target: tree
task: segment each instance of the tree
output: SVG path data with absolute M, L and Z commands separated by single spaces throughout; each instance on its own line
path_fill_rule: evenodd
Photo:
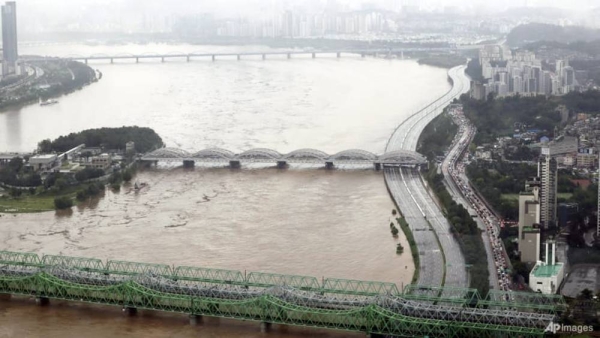
M 54 184 L 54 188 L 55 187 L 60 191 L 64 190 L 67 186 L 67 183 L 65 179 L 63 178 L 57 178 Z
M 11 188 L 9 192 L 10 196 L 14 198 L 20 197 L 22 195 L 22 191 L 20 189 L 12 188 Z
M 19 157 L 15 157 L 11 159 L 8 164 L 8 168 L 16 173 L 20 172 L 23 166 L 23 159 Z
M 403 253 L 404 249 L 404 247 L 399 243 L 397 244 L 396 253 L 399 255 Z
M 41 153 L 48 153 L 52 152 L 52 143 L 50 139 L 46 139 L 41 141 L 38 143 L 38 151 Z
M 580 294 L 578 296 L 579 299 L 589 300 L 592 299 L 593 295 L 593 292 L 590 290 L 586 288 L 587 289 L 582 290 Z
M 123 172 L 122 177 L 125 182 L 127 182 L 131 181 L 132 177 L 132 175 L 130 171 L 129 170 L 125 170 L 127 171 Z
M 73 201 L 68 197 L 64 196 L 62 197 L 58 197 L 54 199 L 54 204 L 56 209 L 58 210 L 62 210 L 71 208 L 73 205 Z

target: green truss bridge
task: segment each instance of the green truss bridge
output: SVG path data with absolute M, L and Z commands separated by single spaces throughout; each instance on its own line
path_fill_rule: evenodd
M 312 277 L 251 272 L 246 274 L 238 271 L 143 263 L 62 256 L 0 251 L 0 294 L 32 296 L 41 304 L 48 303 L 49 299 L 56 299 L 119 306 L 129 310 L 146 309 L 190 314 L 190 322 L 194 322 L 201 316 L 221 317 L 257 321 L 266 329 L 271 323 L 360 332 L 372 335 L 410 337 L 420 336 L 441 337 L 542 337 L 546 328 L 566 307 L 563 297 L 528 293 L 491 291 L 484 299 L 474 289 L 453 289 L 410 285 L 400 292 L 394 283 L 370 282 L 329 278 L 319 279 Z

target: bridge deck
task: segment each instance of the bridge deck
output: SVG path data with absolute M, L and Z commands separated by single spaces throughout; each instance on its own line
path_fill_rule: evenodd
M 347 150 L 339 152 L 333 155 L 328 154 L 319 150 L 311 149 L 301 149 L 293 151 L 287 154 L 281 154 L 275 150 L 267 149 L 253 149 L 237 154 L 229 150 L 218 148 L 209 148 L 193 153 L 183 150 L 175 148 L 162 148 L 144 155 L 141 159 L 142 161 L 191 162 L 209 162 L 214 163 L 235 161 L 242 163 L 310 163 L 321 164 L 326 163 L 343 165 L 348 164 L 395 165 L 425 165 L 428 163 L 426 158 L 417 152 L 404 150 L 398 150 L 380 155 L 377 155 L 367 151 L 356 149 Z
M 555 317 L 554 311 L 562 307 L 561 298 L 544 298 L 547 308 L 535 308 L 527 304 L 520 304 L 519 311 L 515 311 L 516 305 L 490 297 L 485 304 L 488 308 L 478 307 L 480 299 L 475 290 L 468 290 L 469 297 L 456 296 L 445 299 L 431 295 L 441 293 L 424 290 L 422 286 L 407 289 L 402 294 L 394 284 L 337 279 L 326 279 L 321 282 L 313 277 L 258 273 L 243 274 L 237 271 L 186 267 L 173 267 L 166 265 L 118 261 L 103 262 L 97 259 L 57 256 L 38 256 L 30 253 L 0 252 L 0 293 L 4 293 L 155 310 L 293 325 L 402 336 L 464 337 L 469 336 L 494 337 L 510 336 L 541 337 L 545 328 Z M 464 291 L 446 294 L 464 295 Z

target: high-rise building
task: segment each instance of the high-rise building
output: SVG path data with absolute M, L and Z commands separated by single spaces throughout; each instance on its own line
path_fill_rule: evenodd
M 556 225 L 557 211 L 557 194 L 558 172 L 558 166 L 556 161 L 550 154 L 550 148 L 542 148 L 542 155 L 538 162 L 538 177 L 540 178 L 541 184 L 540 202 L 541 210 L 540 221 L 543 227 L 546 228 Z
M 597 231 L 597 237 L 600 238 L 600 183 L 599 185 L 598 193 L 599 201 L 598 208 Z M 600 161 L 599 163 L 599 169 L 600 167 Z
M 535 263 L 539 260 L 540 254 L 540 230 L 539 230 L 541 211 L 540 198 L 541 182 L 539 178 L 534 178 L 526 182 L 525 191 L 519 195 L 518 245 L 518 249 L 521 261 L 527 263 Z
M 16 4 L 13 0 L 4 4 L 1 9 L 2 15 L 2 31 L 3 53 L 3 75 L 15 73 L 16 69 L 16 63 L 18 59 L 17 30 Z

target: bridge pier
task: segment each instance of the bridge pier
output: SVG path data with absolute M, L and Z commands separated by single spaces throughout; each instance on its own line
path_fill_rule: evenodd
M 190 56 L 188 56 L 190 55 L 186 56 L 186 62 L 190 62 Z
M 335 168 L 334 165 L 334 163 L 329 161 L 330 162 L 325 162 L 325 168 L 329 170 L 331 170 Z
M 341 57 L 341 53 L 339 52 L 337 52 L 337 58 L 340 58 Z
M 49 298 L 45 297 L 36 297 L 35 302 L 36 300 L 36 305 L 41 306 L 45 306 L 49 305 Z
M 212 61 L 215 61 L 216 60 L 216 56 L 214 55 L 212 55 Z
M 130 316 L 133 316 L 137 314 L 137 308 L 133 307 L 124 307 L 122 311 L 126 314 Z
M 112 64 L 114 63 L 114 59 L 112 57 L 110 60 L 111 65 Z
M 288 166 L 286 161 L 277 161 L 277 168 L 280 169 L 286 169 Z
M 136 63 L 139 63 L 139 59 L 140 58 L 136 57 Z
M 315 59 L 316 57 L 316 53 L 313 52 L 312 54 L 312 58 Z
M 195 326 L 201 323 L 202 323 L 202 317 L 203 316 L 199 315 L 190 314 L 189 317 L 189 321 L 190 325 Z
M 195 161 L 191 160 L 184 160 L 183 163 L 184 168 L 194 168 L 195 164 Z
M 230 163 L 230 168 L 233 169 L 240 169 L 241 167 L 241 162 L 238 160 L 231 160 Z
M 260 326 L 261 330 L 261 333 L 266 333 L 270 331 L 272 324 L 267 322 L 261 322 Z
M 380 171 L 381 169 L 381 163 L 374 163 L 374 168 L 376 171 Z

